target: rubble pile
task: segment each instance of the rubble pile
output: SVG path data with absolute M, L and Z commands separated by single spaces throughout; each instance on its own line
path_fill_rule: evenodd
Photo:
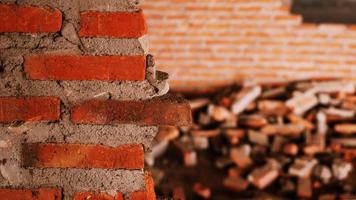
M 166 152 L 169 147 L 174 150 L 186 168 L 199 167 L 199 152 L 204 151 L 213 156 L 213 162 L 216 169 L 224 172 L 221 183 L 226 190 L 236 194 L 235 199 L 248 191 L 269 191 L 269 188 L 276 187 L 271 195 L 293 199 L 349 199 L 356 198 L 356 184 L 350 184 L 346 180 L 351 178 L 351 174 L 356 156 L 356 99 L 355 84 L 337 80 L 309 80 L 291 82 L 283 84 L 234 86 L 220 91 L 211 98 L 202 98 L 192 99 L 190 103 L 193 111 L 194 123 L 193 127 L 161 127 L 160 132 L 155 141 L 156 145 L 146 159 L 148 165 L 153 166 L 157 158 Z M 210 199 L 214 193 L 214 188 L 209 188 L 197 179 L 191 187 L 196 196 L 202 199 Z M 174 198 L 185 199 L 184 189 L 180 186 L 172 189 Z M 249 196 L 258 199 L 262 199 L 255 196 Z

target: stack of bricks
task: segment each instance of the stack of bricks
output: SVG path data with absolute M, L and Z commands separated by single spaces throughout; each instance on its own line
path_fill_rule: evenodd
M 153 181 L 149 172 L 144 171 L 144 152 L 150 150 L 150 144 L 160 125 L 189 125 L 191 121 L 189 104 L 179 98 L 166 95 L 168 89 L 167 74 L 155 70 L 151 58 L 148 54 L 145 19 L 135 0 L 64 0 L 60 1 L 44 0 L 0 0 L 0 193 L 0 200 L 85 200 L 89 199 L 108 200 L 130 199 L 134 200 L 155 199 Z

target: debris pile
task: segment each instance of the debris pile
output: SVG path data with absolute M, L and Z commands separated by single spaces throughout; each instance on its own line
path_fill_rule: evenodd
M 351 175 L 356 155 L 356 101 L 355 84 L 337 80 L 309 81 L 297 81 L 284 84 L 270 85 L 235 86 L 222 90 L 211 98 L 199 98 L 190 100 L 195 124 L 191 127 L 162 127 L 156 139 L 156 144 L 146 160 L 149 165 L 153 166 L 157 158 L 166 152 L 168 148 L 172 149 L 183 164 L 184 168 L 202 167 L 199 162 L 200 152 L 207 152 L 212 155 L 215 168 L 225 174 L 221 181 L 215 184 L 221 184 L 223 188 L 238 196 L 249 191 L 260 191 L 244 197 L 257 198 L 263 198 L 255 195 L 262 191 L 265 196 L 270 191 L 269 195 L 273 196 L 298 199 L 303 198 L 335 199 L 356 198 L 356 184 L 347 182 Z M 197 179 L 191 187 L 194 194 L 202 199 L 211 199 L 214 195 L 214 188 L 210 188 Z M 183 186 L 178 186 L 172 190 L 175 197 L 185 197 Z

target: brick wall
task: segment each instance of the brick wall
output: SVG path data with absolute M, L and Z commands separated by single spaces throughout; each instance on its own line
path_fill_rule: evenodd
M 169 72 L 172 77 L 170 84 L 175 89 L 191 90 L 195 88 L 205 88 L 223 85 L 247 79 L 255 79 L 263 82 L 296 79 L 304 79 L 310 77 L 340 77 L 350 80 L 356 81 L 356 26 L 347 26 L 340 24 L 310 24 L 302 23 L 302 16 L 290 14 L 290 3 L 282 0 L 181 0 L 145 0 L 143 7 L 148 21 L 150 40 L 150 50 L 157 55 L 156 60 L 161 69 Z
M 0 0 L 0 200 L 86 200 L 90 199 L 105 200 L 119 200 L 123 199 L 140 200 L 155 200 L 154 187 L 151 175 L 144 170 L 144 153 L 150 150 L 150 144 L 160 125 L 187 125 L 191 122 L 190 107 L 184 100 L 166 95 L 168 90 L 167 75 L 154 69 L 151 56 L 147 56 L 147 29 L 144 17 L 134 1 L 126 0 L 64 0 L 60 1 L 44 0 Z

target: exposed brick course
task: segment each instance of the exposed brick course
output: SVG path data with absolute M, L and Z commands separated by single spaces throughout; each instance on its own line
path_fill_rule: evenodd
M 96 100 L 89 101 L 77 106 L 72 109 L 72 114 L 71 118 L 74 123 L 91 124 L 127 124 L 131 123 L 143 125 L 162 125 L 185 126 L 190 125 L 191 121 L 191 115 L 189 103 L 181 99 L 173 98 L 169 96 L 165 97 L 160 97 L 144 101 L 124 101 L 108 100 L 104 101 Z
M 27 57 L 25 63 L 25 71 L 28 77 L 28 78 L 38 80 L 104 80 L 108 81 L 113 80 L 145 80 L 145 56 L 86 56 L 64 55 L 33 55 Z
M 60 189 L 53 189 L 42 188 L 33 190 L 27 189 L 23 189 L 25 190 L 17 189 L 0 189 L 0 199 L 3 200 L 62 200 L 62 196 L 61 191 Z
M 55 97 L 0 97 L 0 122 L 30 121 L 54 121 L 60 119 L 60 100 Z
M 128 38 L 138 38 L 146 34 L 147 30 L 144 17 L 142 12 L 133 13 L 125 12 L 104 12 L 89 11 L 81 13 L 81 25 L 80 36 L 85 37 L 93 37 Z
M 123 145 L 115 148 L 98 145 L 65 144 L 46 144 L 32 143 L 30 144 L 24 144 L 23 154 L 24 166 L 30 167 L 49 168 L 94 168 L 117 169 L 142 169 L 144 166 L 144 151 L 142 145 L 135 144 L 129 145 Z
M 0 32 L 25 32 L 34 33 L 53 32 L 57 32 L 60 30 L 62 23 L 62 15 L 60 11 L 56 9 L 52 9 L 44 8 L 29 6 L 18 6 L 14 4 L 0 4 Z

